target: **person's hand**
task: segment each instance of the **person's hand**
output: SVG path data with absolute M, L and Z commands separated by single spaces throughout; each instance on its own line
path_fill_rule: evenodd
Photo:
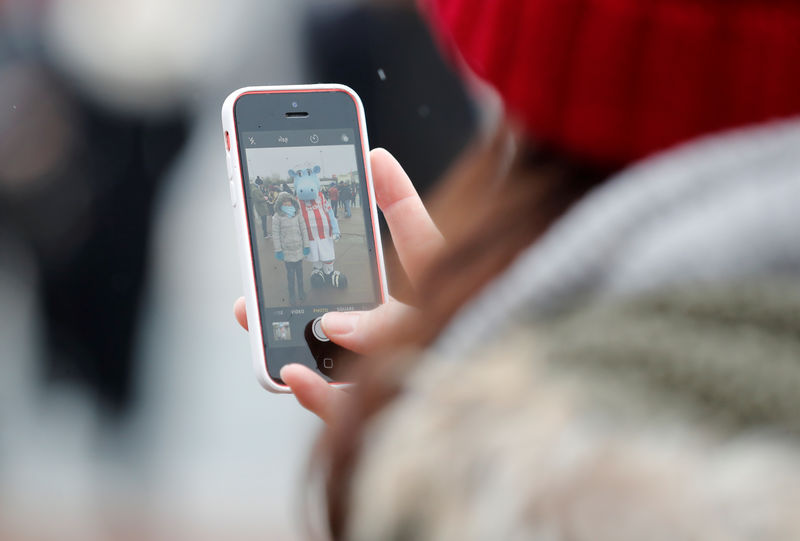
M 283 251 L 279 251 L 275 252 L 275 254 L 276 259 L 283 261 L 284 259 L 284 255 Z
M 400 165 L 388 151 L 379 148 L 371 151 L 370 155 L 376 200 L 385 217 L 401 264 L 413 287 L 417 284 L 427 265 L 444 244 L 442 236 L 430 217 L 410 180 Z M 334 342 L 357 353 L 368 354 L 376 350 L 383 336 L 392 329 L 403 317 L 412 308 L 390 297 L 386 303 L 371 311 L 329 312 L 322 317 L 322 327 L 327 336 Z M 328 385 L 323 378 L 308 368 L 297 363 L 282 367 L 281 378 L 292 390 L 299 403 L 328 423 L 333 421 L 340 404 L 348 395 L 341 389 Z M 234 313 L 238 322 L 247 330 L 247 322 L 244 297 L 234 303 Z

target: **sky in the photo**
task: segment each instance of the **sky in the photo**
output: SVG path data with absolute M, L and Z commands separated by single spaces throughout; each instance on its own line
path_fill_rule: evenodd
M 282 180 L 289 181 L 288 170 L 292 169 L 313 167 L 318 164 L 321 168 L 320 177 L 328 177 L 345 174 L 357 169 L 355 152 L 353 144 L 341 145 L 311 146 L 276 148 L 248 148 L 246 152 L 249 175 L 252 180 L 257 176 L 268 178 L 277 173 Z

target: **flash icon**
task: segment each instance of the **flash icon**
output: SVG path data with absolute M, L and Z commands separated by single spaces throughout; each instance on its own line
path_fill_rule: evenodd
M 251 145 L 255 145 L 255 140 L 253 136 L 250 136 L 249 139 L 249 141 Z

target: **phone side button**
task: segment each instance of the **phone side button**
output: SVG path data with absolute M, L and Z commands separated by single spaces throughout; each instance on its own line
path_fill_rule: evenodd
M 229 181 L 233 179 L 233 167 L 230 153 L 226 153 L 226 164 Z
M 230 191 L 231 205 L 234 207 L 238 206 L 237 205 L 237 194 L 236 187 L 232 179 L 229 183 Z

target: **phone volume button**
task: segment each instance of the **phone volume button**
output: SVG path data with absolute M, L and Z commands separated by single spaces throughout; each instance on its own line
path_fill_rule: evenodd
M 230 191 L 231 205 L 236 208 L 237 200 L 237 194 L 236 187 L 232 179 L 229 183 Z
M 226 163 L 228 176 L 229 180 L 233 180 L 233 167 L 230 153 L 226 153 Z

